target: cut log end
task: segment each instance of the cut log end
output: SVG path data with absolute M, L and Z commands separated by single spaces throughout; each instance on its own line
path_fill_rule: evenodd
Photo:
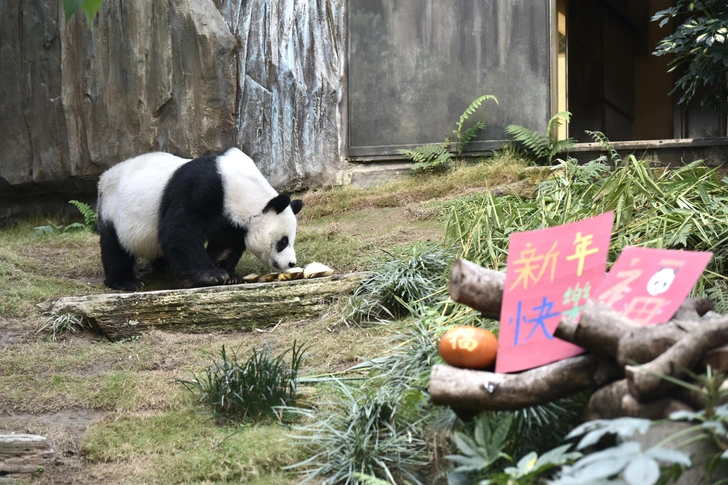
M 484 268 L 458 257 L 452 265 L 448 287 L 450 297 L 455 301 L 466 305 L 481 312 L 486 317 L 499 320 L 505 279 L 505 275 L 500 272 Z

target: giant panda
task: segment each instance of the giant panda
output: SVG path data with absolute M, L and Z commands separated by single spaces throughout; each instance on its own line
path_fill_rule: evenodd
M 154 262 L 164 261 L 184 286 L 192 287 L 240 283 L 241 279 L 235 274 L 235 268 L 244 251 L 248 250 L 273 270 L 281 271 L 296 266 L 294 246 L 297 224 L 296 215 L 303 206 L 302 200 L 291 200 L 289 195 L 277 193 L 260 172 L 251 158 L 236 148 L 231 148 L 216 156 L 186 159 L 162 152 L 149 153 L 122 162 L 105 171 L 99 179 L 97 206 L 101 253 L 106 287 L 133 292 L 144 285 L 134 272 L 135 259 L 140 258 Z

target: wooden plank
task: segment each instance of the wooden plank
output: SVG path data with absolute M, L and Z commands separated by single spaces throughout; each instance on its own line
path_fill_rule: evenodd
M 279 282 L 232 285 L 187 289 L 126 293 L 111 293 L 62 298 L 52 303 L 50 311 L 54 315 L 71 314 L 85 319 L 97 327 L 112 341 L 137 335 L 150 328 L 191 332 L 205 332 L 221 330 L 244 330 L 271 325 L 283 319 L 302 319 L 318 317 L 328 310 L 332 302 L 342 296 L 352 294 L 367 273 L 353 273 L 320 278 Z

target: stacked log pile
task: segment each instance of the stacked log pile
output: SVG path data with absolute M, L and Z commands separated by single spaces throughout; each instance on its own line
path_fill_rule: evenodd
M 703 298 L 689 298 L 684 301 L 680 308 L 668 323 L 654 326 L 641 326 L 612 309 L 593 300 L 586 301 L 579 322 L 563 317 L 553 335 L 584 348 L 587 353 L 516 374 L 501 374 L 479 370 L 462 369 L 440 364 L 434 366 L 431 374 L 430 391 L 433 402 L 460 410 L 513 410 L 544 403 L 586 390 L 595 390 L 587 406 L 586 419 L 609 419 L 624 416 L 660 419 L 677 410 L 697 410 L 702 408 L 701 396 L 667 380 L 664 376 L 689 381 L 689 371 L 702 372 L 709 364 L 714 371 L 728 372 L 728 317 L 713 312 L 713 302 Z M 499 319 L 505 274 L 459 259 L 453 265 L 449 283 L 450 296 L 454 301 L 468 305 L 490 318 Z

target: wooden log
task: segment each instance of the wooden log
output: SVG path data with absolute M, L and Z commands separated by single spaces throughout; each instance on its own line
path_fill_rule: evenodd
M 31 474 L 41 467 L 53 462 L 55 459 L 55 453 L 51 442 L 43 436 L 27 434 L 0 434 L 0 476 L 11 477 L 16 474 Z
M 708 312 L 714 310 L 714 304 L 710 299 L 699 297 L 701 298 L 689 298 L 685 299 L 672 318 L 675 320 L 700 321 L 700 318 L 704 316 Z
M 713 349 L 705 353 L 702 360 L 701 365 L 702 368 L 711 367 L 713 371 L 725 373 L 728 373 L 728 345 L 724 345 Z
M 659 376 L 666 375 L 681 379 L 686 377 L 685 370 L 693 370 L 702 360 L 705 354 L 710 350 L 728 344 L 728 317 L 707 321 L 682 338 L 665 352 L 650 362 L 641 366 L 625 366 L 625 372 L 629 386 L 630 393 L 641 402 L 653 400 L 665 394 L 674 385 Z
M 450 296 L 454 301 L 464 304 L 481 312 L 485 317 L 499 320 L 500 313 L 505 281 L 505 274 L 500 272 L 485 268 L 458 257 L 452 265 L 448 288 Z
M 622 366 L 649 362 L 665 352 L 679 340 L 688 334 L 684 326 L 678 322 L 672 321 L 664 324 L 644 327 L 640 326 L 626 331 L 619 339 L 616 357 L 617 362 Z
M 687 299 L 677 314 L 687 319 L 674 320 L 662 325 L 642 326 L 632 321 L 618 312 L 596 301 L 587 300 L 578 323 L 568 318 L 563 318 L 554 332 L 554 336 L 580 346 L 596 354 L 612 357 L 621 365 L 640 364 L 652 361 L 671 347 L 679 340 L 702 325 L 705 320 L 701 319 L 696 308 L 706 314 L 711 303 L 707 299 Z M 692 320 L 691 313 L 696 317 Z
M 605 305 L 590 299 L 585 304 L 580 319 L 578 323 L 568 318 L 563 318 L 554 332 L 554 336 L 582 347 L 596 354 L 615 358 L 617 351 L 620 337 L 629 331 L 643 328 L 620 313 Z
M 145 292 L 101 294 L 62 298 L 52 303 L 50 312 L 54 315 L 71 314 L 85 319 L 95 325 L 112 341 L 137 335 L 149 328 L 193 332 L 205 332 L 221 330 L 248 330 L 277 323 L 282 319 L 306 319 L 320 316 L 329 310 L 331 302 L 344 295 L 353 293 L 367 273 L 354 273 L 313 279 L 266 283 L 256 283 L 175 290 L 165 290 Z
M 573 394 L 579 391 L 600 387 L 621 377 L 622 371 L 613 360 L 591 355 L 583 355 L 570 358 L 516 374 L 504 374 L 459 368 L 438 364 L 434 365 L 431 374 L 429 390 L 433 403 L 461 409 L 468 409 L 477 411 L 490 410 L 514 410 L 548 402 Z
M 677 399 L 671 398 L 662 398 L 646 403 L 640 403 L 630 394 L 626 379 L 621 379 L 601 388 L 592 394 L 588 402 L 585 414 L 585 420 L 606 419 L 612 419 L 620 417 L 636 417 L 654 420 L 667 418 L 674 411 L 683 410 L 694 411 L 693 407 Z

